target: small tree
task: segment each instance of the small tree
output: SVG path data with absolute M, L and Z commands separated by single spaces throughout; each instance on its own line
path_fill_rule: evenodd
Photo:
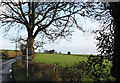
M 67 54 L 70 55 L 71 53 L 69 50 Z

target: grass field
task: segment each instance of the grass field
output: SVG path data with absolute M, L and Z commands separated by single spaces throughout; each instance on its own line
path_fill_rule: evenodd
M 86 55 L 82 56 L 84 55 L 70 54 L 72 55 L 60 54 L 46 54 L 40 53 L 36 53 L 36 55 L 34 59 L 35 62 L 38 62 L 50 64 L 54 64 L 55 62 L 59 63 L 63 66 L 67 65 L 71 66 L 72 65 L 76 62 L 76 63 L 80 61 L 84 61 L 82 60 L 86 61 L 88 56 Z

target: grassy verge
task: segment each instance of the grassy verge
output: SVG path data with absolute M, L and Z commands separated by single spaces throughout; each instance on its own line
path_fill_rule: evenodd
M 22 67 L 21 65 L 20 67 L 18 62 L 15 62 L 13 65 L 13 72 L 14 78 L 16 82 L 16 83 L 22 81 L 27 81 L 25 82 L 32 81 L 59 81 L 62 79 L 60 77 L 56 76 L 54 72 L 53 71 L 54 66 L 49 64 L 50 65 L 46 64 L 42 64 L 44 63 L 40 64 L 32 62 L 29 62 L 28 77 L 27 75 L 26 68 L 25 63 L 26 65 L 26 61 L 23 65 L 22 63 Z

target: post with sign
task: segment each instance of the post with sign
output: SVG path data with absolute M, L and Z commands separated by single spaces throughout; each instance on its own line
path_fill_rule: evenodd
M 26 67 L 27 71 L 27 77 L 28 75 L 28 47 L 26 47 L 26 52 L 27 60 L 26 58 L 27 62 L 27 69 Z
M 16 62 L 17 60 L 17 44 L 18 40 L 16 39 L 12 39 L 12 42 L 10 43 L 15 43 L 15 47 L 16 55 Z
M 16 42 L 16 62 L 17 60 L 17 38 L 15 42 Z

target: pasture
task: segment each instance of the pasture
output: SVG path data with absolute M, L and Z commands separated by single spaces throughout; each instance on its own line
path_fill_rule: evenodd
M 82 61 L 86 61 L 88 56 L 90 55 L 81 55 L 73 54 L 69 55 L 65 54 L 48 54 L 40 53 L 36 53 L 34 60 L 35 62 L 39 62 L 49 64 L 54 64 L 55 62 L 59 63 L 63 66 L 67 65 L 70 66 L 71 66 L 76 63 Z

